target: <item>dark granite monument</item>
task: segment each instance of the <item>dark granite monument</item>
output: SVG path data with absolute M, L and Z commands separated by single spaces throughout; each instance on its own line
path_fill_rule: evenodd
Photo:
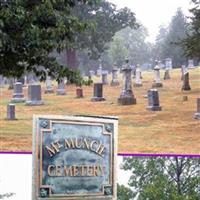
M 197 112 L 195 113 L 194 118 L 200 120 L 200 98 L 197 98 Z
M 8 104 L 7 107 L 7 119 L 10 120 L 16 120 L 15 113 L 15 104 Z
M 91 100 L 92 101 L 105 101 L 105 98 L 103 96 L 103 84 L 101 83 L 95 83 L 94 86 L 94 90 L 93 91 L 94 95 Z
M 81 88 L 76 88 L 76 97 L 79 98 L 83 98 L 83 89 Z
M 33 169 L 32 200 L 106 200 L 117 200 L 116 175 L 117 136 L 118 120 L 116 117 L 103 117 L 99 116 L 95 117 L 77 116 L 34 116 L 33 129 Z
M 169 69 L 165 69 L 164 78 L 164 80 L 168 80 L 171 79 L 169 71 Z
M 35 106 L 44 104 L 43 100 L 42 102 L 41 89 L 41 85 L 37 84 L 30 84 L 32 85 L 28 85 L 28 98 L 26 102 L 26 105 L 31 106 Z
M 17 103 L 24 102 L 25 100 L 23 92 L 23 84 L 20 82 L 16 82 L 14 85 L 13 97 L 12 98 L 11 102 L 13 103 Z
M 183 83 L 182 90 L 186 91 L 191 90 L 191 88 L 189 82 L 189 72 L 188 71 L 184 73 L 183 79 Z
M 161 107 L 159 103 L 159 95 L 157 89 L 150 89 L 148 92 L 148 103 L 147 110 L 156 111 L 161 111 Z
M 131 69 L 132 70 L 129 64 L 129 60 L 127 58 L 125 61 L 126 63 L 122 69 L 123 77 L 123 86 L 122 91 L 119 98 L 118 99 L 118 104 L 123 105 L 129 105 L 136 104 L 136 97 L 135 99 L 132 89 Z

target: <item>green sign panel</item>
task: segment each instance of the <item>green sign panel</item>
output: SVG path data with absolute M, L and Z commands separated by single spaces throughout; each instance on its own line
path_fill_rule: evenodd
M 116 199 L 116 177 L 115 173 L 116 159 L 117 124 L 118 122 L 117 118 L 112 117 L 108 117 L 58 116 L 34 116 L 33 139 L 33 200 L 46 199 L 56 200 L 71 199 L 75 200 L 88 199 L 98 200 L 103 199 L 107 200 Z

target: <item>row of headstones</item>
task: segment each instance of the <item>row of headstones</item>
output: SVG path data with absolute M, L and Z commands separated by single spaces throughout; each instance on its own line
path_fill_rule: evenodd
M 160 74 L 160 68 L 157 64 L 154 68 L 154 82 L 152 86 L 154 88 L 164 87 L 161 81 Z M 183 81 L 182 91 L 183 90 L 191 90 L 191 88 L 189 82 L 189 74 L 188 70 L 182 68 L 182 74 L 181 78 Z M 141 71 L 139 67 L 137 67 L 136 72 L 136 77 L 134 85 L 136 87 L 140 87 L 142 86 L 142 82 L 141 77 L 142 79 L 141 72 Z M 112 80 L 110 84 L 111 86 L 115 86 L 119 85 L 118 77 L 117 74 L 118 70 L 117 68 L 113 68 L 112 73 Z M 109 74 L 105 72 L 103 73 L 102 74 L 102 82 L 104 85 L 108 84 L 108 80 L 107 75 Z M 164 76 L 164 80 L 170 79 L 170 76 L 168 68 L 165 72 Z M 128 70 L 131 71 L 126 73 L 131 73 L 132 70 Z
M 121 105 L 127 105 L 136 104 L 136 99 L 134 96 L 130 86 L 132 85 L 126 85 L 123 89 L 121 94 L 119 98 L 118 99 L 118 103 Z M 154 111 L 161 111 L 162 108 L 161 107 L 159 101 L 159 95 L 157 89 L 150 89 L 148 92 L 148 103 L 147 110 Z M 41 99 L 41 86 L 39 85 L 32 85 L 30 91 L 30 93 L 38 94 L 36 96 L 32 95 L 32 99 L 28 101 L 27 100 L 27 105 L 39 105 L 43 104 L 43 101 Z M 98 83 L 94 84 L 94 95 L 91 100 L 92 101 L 105 101 L 105 99 L 103 96 L 103 84 L 101 83 Z M 15 104 L 9 104 L 7 107 L 7 119 L 10 120 L 14 120 L 16 119 L 15 114 Z M 200 120 L 200 98 L 197 98 L 197 113 L 195 113 L 194 118 Z
M 132 69 L 131 68 L 128 64 L 128 60 L 127 60 L 125 65 L 122 70 L 123 74 L 123 86 L 122 91 L 119 98 L 118 99 L 118 103 L 121 105 L 129 105 L 136 104 L 136 99 L 134 96 L 132 89 L 131 73 Z M 28 90 L 29 98 L 26 103 L 28 105 L 39 105 L 43 104 L 43 103 L 41 99 L 41 86 L 39 85 L 29 85 Z M 148 92 L 148 102 L 149 104 L 147 108 L 149 110 L 155 111 L 159 111 L 161 110 L 161 106 L 159 104 L 159 98 L 158 91 L 155 89 L 150 89 Z M 101 83 L 97 83 L 95 84 L 94 85 L 94 95 L 92 99 L 90 100 L 95 101 L 104 101 L 105 99 L 103 96 L 103 84 Z M 19 102 L 19 98 L 20 99 L 24 102 L 24 98 L 22 92 L 22 85 L 19 84 L 21 83 L 19 83 L 14 86 L 21 86 L 19 87 L 15 87 L 13 97 L 16 101 L 14 102 Z M 199 118 L 197 113 L 196 118 Z M 197 110 L 199 111 L 199 106 Z
M 14 88 L 13 95 L 11 101 L 12 103 L 16 103 L 25 102 L 26 100 L 26 105 L 39 105 L 43 104 L 43 102 L 41 96 L 41 85 L 37 84 L 32 84 L 28 85 L 28 97 L 27 101 L 24 97 L 23 90 L 23 86 L 21 82 L 17 82 L 14 84 Z M 59 82 L 57 90 L 57 95 L 66 95 L 65 86 L 65 85 L 64 81 L 60 81 L 62 82 Z M 54 91 L 51 83 L 46 85 L 45 93 L 54 93 Z M 77 96 L 77 98 L 81 98 L 83 97 L 83 93 L 82 88 L 77 88 L 76 92 Z

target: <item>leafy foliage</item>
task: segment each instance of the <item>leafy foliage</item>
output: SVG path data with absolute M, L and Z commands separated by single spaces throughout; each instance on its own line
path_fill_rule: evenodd
M 127 170 L 131 170 L 132 174 L 129 181 L 129 186 L 133 187 L 134 195 L 138 195 L 138 199 L 141 200 L 147 199 L 150 200 L 160 199 L 167 200 L 181 200 L 183 199 L 198 200 L 200 196 L 199 186 L 200 184 L 200 171 L 199 169 L 200 159 L 190 158 L 175 157 L 163 158 L 159 157 L 155 158 L 133 158 L 129 157 L 124 159 L 123 169 Z
M 182 65 L 182 64 L 186 62 L 186 57 L 184 56 L 184 52 L 182 47 L 180 43 L 182 39 L 186 38 L 186 33 L 188 28 L 186 18 L 183 13 L 181 9 L 179 8 L 176 13 L 174 17 L 173 15 L 170 25 L 166 28 L 162 26 L 161 25 L 159 33 L 157 37 L 156 46 L 154 50 L 157 57 L 156 59 L 160 59 L 163 60 L 169 57 L 172 58 L 173 64 L 174 67 L 178 67 Z
M 191 58 L 195 58 L 199 60 L 200 60 L 200 4 L 199 0 L 192 0 L 194 6 L 190 11 L 192 15 L 193 16 L 189 19 L 191 20 L 188 32 L 187 33 L 187 38 L 181 41 L 183 46 L 185 51 L 185 55 Z
M 125 185 L 119 185 L 118 183 L 117 188 L 117 199 L 120 200 L 129 200 L 133 199 L 134 195 L 131 189 L 127 187 L 123 186 Z
M 73 6 L 84 4 L 91 6 L 97 1 L 93 0 L 64 0 L 44 1 L 22 0 L 8 1 L 4 0 L 0 2 L 0 74 L 7 76 L 12 76 L 19 77 L 26 71 L 33 71 L 36 75 L 41 74 L 45 75 L 44 71 L 48 70 L 48 75 L 55 77 L 62 72 L 63 66 L 59 65 L 54 57 L 49 55 L 55 48 L 59 52 L 71 43 L 75 42 L 74 33 L 83 31 L 88 28 L 88 24 L 80 21 L 77 17 L 72 14 L 71 10 Z
M 96 4 L 92 7 L 85 5 L 81 5 L 74 8 L 74 12 L 80 21 L 88 22 L 94 26 L 86 31 L 81 33 L 77 33 L 77 40 L 76 44 L 77 44 L 76 48 L 81 49 L 87 49 L 89 57 L 93 59 L 98 59 L 101 55 L 107 48 L 109 43 L 112 39 L 116 32 L 127 27 L 136 28 L 139 26 L 136 22 L 135 14 L 128 8 L 124 8 L 117 10 L 115 5 L 111 3 L 104 0 L 101 0 L 100 4 Z

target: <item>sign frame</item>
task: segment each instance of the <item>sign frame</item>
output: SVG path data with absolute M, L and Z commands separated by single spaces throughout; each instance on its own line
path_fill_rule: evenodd
M 118 117 L 106 116 L 71 116 L 49 115 L 33 115 L 33 158 L 32 162 L 33 166 L 32 183 L 32 200 L 80 200 L 84 199 L 103 200 L 116 200 L 117 198 L 116 168 L 117 164 L 117 149 L 118 127 Z M 43 170 L 42 168 L 43 156 L 42 158 L 43 152 L 43 134 L 46 132 L 52 133 L 52 129 L 53 123 L 62 124 L 79 125 L 98 126 L 102 126 L 102 135 L 109 136 L 110 138 L 110 147 L 109 151 L 110 155 L 109 158 L 111 158 L 109 161 L 110 170 L 109 171 L 109 185 L 102 185 L 101 188 L 102 188 L 101 193 L 86 194 L 80 193 L 82 194 L 61 194 L 57 195 L 52 193 L 51 186 L 42 184 L 42 179 L 43 175 L 42 174 Z M 45 192 L 48 193 L 48 196 L 45 196 Z

